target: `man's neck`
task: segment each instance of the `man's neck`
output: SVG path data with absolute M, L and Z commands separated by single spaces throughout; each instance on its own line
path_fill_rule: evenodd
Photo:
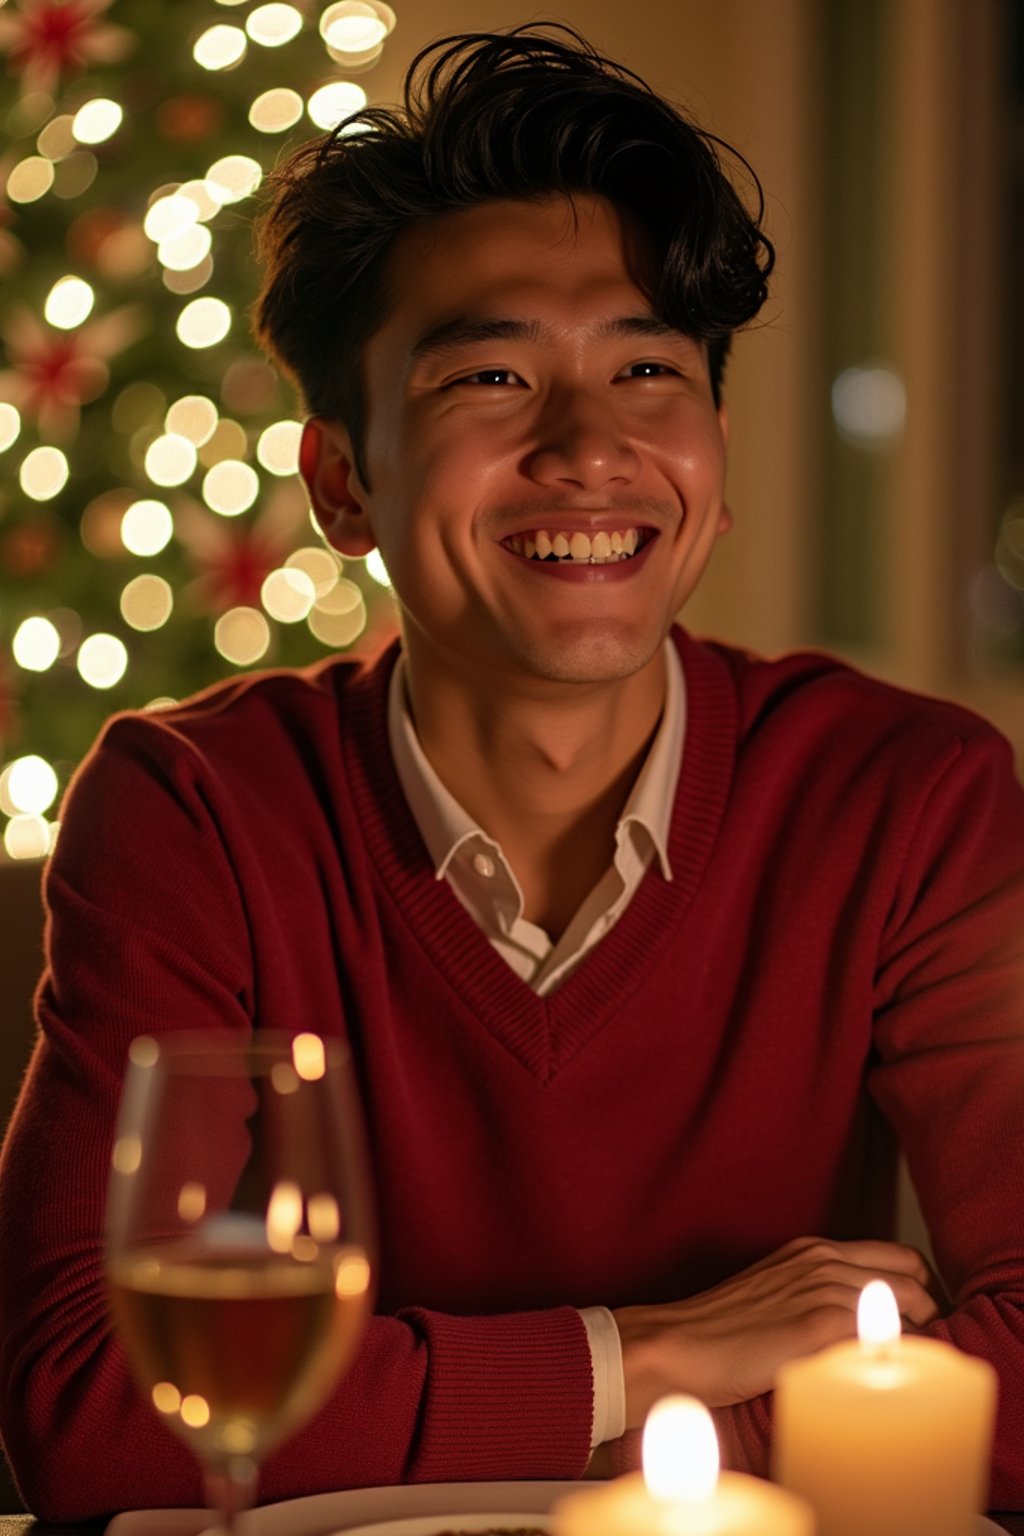
M 554 685 L 539 687 L 496 686 L 483 696 L 447 671 L 422 664 L 413 646 L 407 653 L 407 682 L 411 709 L 423 751 L 447 789 L 482 828 L 500 844 L 523 889 L 527 916 L 556 938 L 612 860 L 615 828 L 652 740 L 664 706 L 666 681 L 664 656 L 661 648 L 641 672 L 611 683 Z

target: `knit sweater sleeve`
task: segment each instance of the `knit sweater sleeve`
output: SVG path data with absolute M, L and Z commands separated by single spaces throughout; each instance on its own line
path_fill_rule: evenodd
M 157 741 L 142 721 L 124 720 L 113 728 L 74 786 L 46 883 L 48 966 L 38 996 L 39 1040 L 0 1162 L 0 1430 L 26 1503 L 41 1519 L 70 1522 L 126 1508 L 202 1503 L 202 1489 L 194 1460 L 135 1387 L 109 1321 L 103 1267 L 103 1214 L 114 1122 L 127 1048 L 133 1036 L 187 1028 L 245 1033 L 256 1014 L 252 936 L 233 847 L 219 834 L 234 813 L 189 766 L 189 753 L 165 727 Z M 402 1482 L 580 1475 L 589 1457 L 593 1383 L 585 1329 L 575 1308 L 559 1307 L 511 1315 L 458 1317 L 416 1308 L 372 1319 L 356 1361 L 333 1396 L 312 1422 L 270 1457 L 261 1480 L 260 1499 L 273 1500 L 346 1487 Z
M 985 727 L 961 736 L 936 758 L 933 775 L 919 787 L 918 813 L 909 827 L 884 918 L 875 987 L 874 1060 L 868 1087 L 898 1135 L 916 1188 L 948 1299 L 946 1314 L 924 1331 L 991 1362 L 999 1376 L 999 1400 L 989 1507 L 1014 1510 L 1024 1503 L 1024 1108 L 1024 802 L 1006 743 Z M 766 1396 L 717 1413 L 725 1463 L 768 1474 L 772 1399 Z

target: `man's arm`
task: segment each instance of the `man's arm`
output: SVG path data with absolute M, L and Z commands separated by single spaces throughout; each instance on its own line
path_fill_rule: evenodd
M 184 1028 L 248 1033 L 258 1012 L 249 931 L 231 851 L 219 835 L 233 811 L 211 800 L 215 790 L 139 721 L 123 725 L 77 783 L 47 879 L 49 969 L 39 996 L 40 1041 L 3 1151 L 0 1184 L 0 1428 L 27 1503 L 42 1518 L 66 1522 L 129 1507 L 203 1503 L 200 1481 L 192 1457 L 136 1389 L 109 1321 L 103 1267 L 103 1222 L 110 1153 L 123 1068 L 131 1037 Z M 564 1307 L 506 1316 L 458 1317 L 413 1308 L 373 1319 L 351 1372 L 315 1420 L 270 1458 L 259 1487 L 264 1501 L 351 1486 L 397 1482 L 579 1475 L 590 1452 L 592 1383 L 586 1331 L 577 1311 Z
M 930 1293 L 928 1267 L 915 1251 L 891 1244 L 797 1241 L 714 1290 L 667 1307 L 622 1309 L 615 1314 L 622 1338 L 629 1429 L 635 1429 L 659 1391 L 692 1390 L 714 1408 L 726 1464 L 768 1474 L 771 1415 L 770 1389 L 778 1364 L 853 1334 L 856 1293 L 875 1274 L 892 1283 L 907 1324 L 991 1361 L 1001 1378 L 991 1495 L 993 1507 L 1018 1508 L 1024 1499 L 1024 1013 L 1024 802 L 1005 744 L 986 729 L 965 740 L 936 780 L 902 854 L 876 977 L 875 1058 L 866 1084 L 899 1134 L 920 1199 L 951 1310 L 940 1316 Z M 619 1453 L 619 1465 L 636 1459 L 636 1443 Z

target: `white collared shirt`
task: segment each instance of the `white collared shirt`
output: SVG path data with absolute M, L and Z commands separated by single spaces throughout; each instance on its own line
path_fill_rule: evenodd
M 392 676 L 389 699 L 389 740 L 399 779 L 432 861 L 437 880 L 447 879 L 455 895 L 506 962 L 539 995 L 548 995 L 563 983 L 619 918 L 636 891 L 649 865 L 657 859 L 663 879 L 672 880 L 668 840 L 685 730 L 685 683 L 676 647 L 666 639 L 666 697 L 660 724 L 615 831 L 615 847 L 609 869 L 583 902 L 561 937 L 554 944 L 546 931 L 523 917 L 524 901 L 521 887 L 499 844 L 474 821 L 441 782 L 422 750 L 409 709 L 405 685 L 405 659 L 400 657 Z
M 561 937 L 554 944 L 545 930 L 523 918 L 523 892 L 499 844 L 486 834 L 443 785 L 422 751 L 408 705 L 404 656 L 398 657 L 389 690 L 389 743 L 402 788 L 433 863 L 437 880 L 447 879 L 459 901 L 509 965 L 538 995 L 548 995 L 563 983 L 615 923 L 635 893 L 650 864 L 657 859 L 663 879 L 672 880 L 668 841 L 685 733 L 685 678 L 674 643 L 665 639 L 666 696 L 658 729 L 616 828 L 614 852 L 608 870 L 581 905 Z M 622 1435 L 625 1425 L 625 1395 L 620 1336 L 610 1311 L 600 1306 L 580 1310 L 591 1352 L 594 1398 L 591 1446 Z

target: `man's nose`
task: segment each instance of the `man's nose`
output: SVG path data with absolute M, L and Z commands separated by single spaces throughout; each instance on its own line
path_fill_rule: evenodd
M 570 485 L 589 491 L 600 490 L 611 484 L 630 484 L 641 469 L 639 456 L 610 405 L 582 392 L 564 391 L 552 396 L 547 403 L 540 425 L 537 444 L 527 456 L 527 471 L 537 483 L 553 486 Z

